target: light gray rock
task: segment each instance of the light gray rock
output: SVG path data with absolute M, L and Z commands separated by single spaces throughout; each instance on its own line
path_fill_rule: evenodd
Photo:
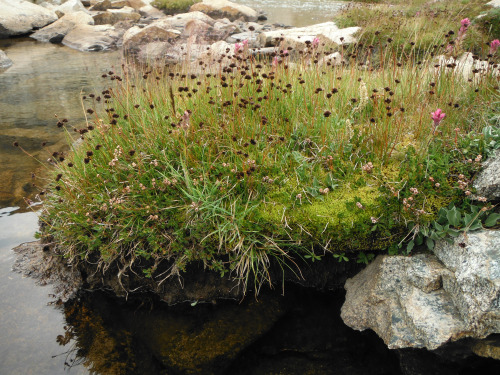
M 193 20 L 197 20 L 202 21 L 212 26 L 214 25 L 216 21 L 207 15 L 200 12 L 189 12 L 163 18 L 156 21 L 153 24 L 164 29 L 177 29 L 183 31 L 189 21 Z
M 443 288 L 449 294 L 461 317 L 464 321 L 474 332 L 474 337 L 484 337 L 492 333 L 500 333 L 500 231 L 492 230 L 480 230 L 462 235 L 455 240 L 454 245 L 444 241 L 437 242 L 433 251 L 437 257 L 452 273 L 443 277 Z
M 485 5 L 488 5 L 496 8 L 500 7 L 500 0 L 493 0 L 489 2 Z
M 124 7 L 120 9 L 108 9 L 107 11 L 99 13 L 93 16 L 94 21 L 96 25 L 100 25 L 109 24 L 113 25 L 121 21 L 128 21 L 137 22 L 142 16 L 131 7 Z
M 140 51 L 142 47 L 150 43 L 159 43 L 164 42 L 170 46 L 174 40 L 180 37 L 181 33 L 180 31 L 172 29 L 165 29 L 153 23 L 143 28 L 136 26 L 134 26 L 125 32 L 123 36 L 123 43 L 124 51 L 129 54 L 134 54 Z M 165 48 L 165 45 L 155 44 L 154 47 L 150 47 L 145 54 L 148 55 L 152 55 L 151 49 L 159 50 L 160 46 Z M 155 56 L 159 53 L 155 52 Z
M 248 41 L 248 46 L 251 48 L 256 48 L 260 47 L 258 36 L 256 33 L 252 32 L 245 32 L 241 33 L 233 34 L 225 40 L 229 43 L 237 43 L 246 40 Z
M 165 14 L 160 10 L 151 5 L 146 5 L 138 9 L 139 12 L 141 16 L 146 18 L 153 19 L 157 19 L 164 18 Z
M 357 330 L 373 329 L 390 348 L 426 348 L 430 350 L 436 349 L 448 341 L 455 341 L 464 337 L 483 338 L 493 333 L 500 333 L 500 231 L 489 231 L 483 230 L 462 235 L 455 240 L 453 246 L 444 241 L 436 243 L 435 254 L 419 254 L 412 257 L 392 256 L 378 256 L 375 261 L 353 278 L 346 282 L 346 300 L 341 311 L 341 317 L 348 326 Z
M 341 55 L 340 52 L 334 52 L 319 59 L 318 64 L 321 65 L 330 63 L 330 65 L 342 65 L 343 60 Z
M 206 44 L 208 45 L 214 42 L 225 39 L 231 34 L 232 30 L 231 28 L 216 28 L 205 22 L 197 19 L 193 19 L 188 22 L 185 27 L 182 33 L 183 37 L 189 40 L 190 43 L 201 44 Z
M 486 160 L 483 165 L 483 170 L 480 172 L 475 180 L 473 185 L 476 190 L 476 196 L 480 196 L 485 197 L 489 200 L 496 200 L 500 199 L 500 149 L 495 151 L 495 155 Z
M 0 50 L 0 69 L 6 69 L 13 65 L 12 60 L 10 60 L 4 51 Z
M 60 43 L 63 39 L 76 25 L 81 24 L 93 25 L 94 21 L 92 17 L 88 14 L 84 12 L 75 12 L 66 15 L 62 17 L 57 21 L 37 31 L 30 36 L 35 39 L 43 42 Z
M 22 35 L 30 32 L 35 29 L 43 27 L 57 20 L 58 18 L 55 12 L 40 6 L 23 0 L 0 0 L 0 38 L 8 37 L 18 35 Z
M 203 51 L 203 53 L 199 56 L 199 60 L 205 63 L 213 63 L 222 58 L 227 57 L 234 55 L 235 51 L 235 44 L 230 44 L 225 41 L 219 41 L 214 43 L 210 46 L 208 50 Z
M 315 38 L 319 38 L 323 41 L 339 44 L 348 44 L 356 41 L 356 39 L 353 35 L 361 29 L 358 27 L 352 27 L 341 29 L 338 28 L 334 22 L 327 22 L 305 27 L 284 29 L 262 32 L 259 36 L 261 46 L 275 46 L 281 43 L 280 38 L 284 38 L 283 45 L 304 45 L 308 42 L 312 42 Z
M 149 4 L 142 0 L 102 0 L 100 1 L 91 1 L 90 4 L 91 6 L 90 10 L 95 11 L 104 11 L 110 9 L 120 9 L 126 7 L 130 7 L 137 10 Z
M 235 3 L 225 0 L 203 0 L 202 2 L 194 4 L 190 7 L 190 12 L 195 11 L 200 11 L 214 18 L 222 18 L 226 17 L 233 21 L 241 18 L 247 21 L 256 21 L 258 17 L 258 13 L 253 9 L 242 4 Z
M 116 44 L 121 35 L 113 26 L 107 25 L 99 25 L 95 26 L 89 25 L 77 25 L 65 36 L 62 43 L 67 46 L 82 51 L 90 51 L 90 52 L 110 50 L 116 48 Z
M 179 43 L 173 44 L 166 42 L 151 42 L 140 47 L 137 57 L 140 61 L 158 65 L 163 66 L 171 64 L 173 65 L 181 63 L 190 63 L 195 59 L 205 50 L 206 46 L 197 44 L 187 43 Z
M 466 52 L 456 59 L 453 57 L 448 57 L 443 55 L 437 56 L 434 70 L 436 74 L 440 75 L 444 68 L 452 65 L 454 66 L 453 70 L 465 80 L 473 80 L 473 82 L 478 83 L 482 80 L 482 76 L 487 75 L 492 75 L 498 77 L 500 76 L 500 72 L 490 66 L 489 62 L 484 60 L 474 60 L 472 52 Z
M 80 0 L 67 0 L 67 1 L 60 5 L 55 8 L 54 11 L 58 11 L 66 15 L 71 13 L 78 12 L 86 12 L 86 10 L 84 6 Z

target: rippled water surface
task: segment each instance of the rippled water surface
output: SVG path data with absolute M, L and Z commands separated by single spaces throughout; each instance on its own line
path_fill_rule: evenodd
M 331 21 L 334 14 L 343 6 L 348 3 L 344 1 L 322 0 L 234 0 L 234 1 L 248 6 L 256 10 L 263 10 L 268 18 L 268 22 L 273 23 L 279 23 L 287 25 L 300 27 L 324 22 Z
M 56 127 L 55 115 L 68 119 L 75 125 L 84 121 L 80 97 L 80 92 L 101 86 L 100 73 L 121 62 L 119 52 L 93 54 L 79 52 L 62 46 L 16 38 L 8 40 L 0 40 L 0 49 L 4 50 L 13 62 L 13 66 L 4 71 L 0 71 L 0 374 L 49 374 L 53 375 L 67 373 L 65 366 L 67 347 L 61 347 L 56 342 L 56 337 L 64 332 L 64 318 L 60 311 L 49 305 L 51 288 L 35 286 L 35 282 L 11 271 L 15 256 L 11 249 L 21 243 L 34 240 L 34 234 L 38 227 L 36 214 L 30 211 L 24 201 L 25 197 L 35 198 L 38 187 L 32 187 L 31 172 L 43 178 L 44 168 L 37 160 L 46 160 L 52 148 L 60 148 L 67 143 L 65 134 Z M 28 156 L 13 146 L 15 140 L 34 158 Z M 72 368 L 71 374 L 88 373 L 83 367 Z M 39 177 L 34 181 L 40 188 L 44 185 L 44 179 Z M 42 149 L 41 142 L 47 142 L 46 150 Z

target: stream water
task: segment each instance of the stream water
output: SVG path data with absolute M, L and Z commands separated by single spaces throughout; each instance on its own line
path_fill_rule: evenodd
M 268 18 L 268 22 L 273 23 L 277 23 L 299 27 L 330 21 L 332 20 L 332 16 L 343 6 L 348 4 L 344 1 L 324 0 L 236 0 L 235 2 L 243 4 L 257 10 L 263 10 Z
M 22 242 L 32 241 L 38 226 L 37 215 L 28 208 L 24 198 L 36 201 L 36 192 L 44 185 L 42 161 L 49 157 L 51 148 L 60 149 L 68 137 L 56 127 L 56 117 L 67 118 L 74 126 L 83 121 L 80 93 L 100 88 L 102 72 L 121 64 L 121 53 L 82 53 L 63 46 L 37 42 L 28 38 L 0 40 L 0 49 L 4 50 L 13 62 L 13 66 L 0 74 L 0 374 L 10 375 L 15 374 L 175 374 L 182 373 L 275 374 L 400 374 L 398 359 L 372 332 L 361 333 L 350 330 L 339 319 L 342 292 L 321 294 L 292 288 L 286 297 L 263 295 L 259 304 L 251 298 L 241 304 L 226 302 L 211 306 L 183 306 L 173 309 L 160 308 L 155 301 L 147 301 L 148 311 L 136 305 L 126 305 L 101 293 L 83 295 L 81 299 L 65 306 L 54 306 L 50 288 L 37 286 L 34 281 L 11 271 L 15 256 L 11 249 Z M 238 2 L 266 11 L 269 21 L 298 26 L 328 21 L 339 6 L 339 2 L 324 0 L 238 0 Z M 220 349 L 221 344 L 233 349 L 222 352 L 215 360 L 211 356 Z M 13 146 L 14 140 L 18 142 L 32 157 Z M 257 335 L 269 332 L 259 340 Z M 39 177 L 31 179 L 32 173 Z

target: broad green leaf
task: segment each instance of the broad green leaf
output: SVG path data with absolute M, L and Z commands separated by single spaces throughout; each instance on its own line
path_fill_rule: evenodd
M 407 251 L 408 253 L 412 251 L 411 250 L 414 248 L 415 242 L 414 244 L 414 240 L 411 240 L 407 245 Z
M 419 233 L 415 239 L 415 244 L 419 246 L 423 244 L 424 237 Z
M 461 223 L 461 213 L 458 211 L 456 207 L 453 207 L 452 209 L 447 212 L 447 216 L 448 222 L 452 225 L 456 227 L 459 227 Z
M 465 212 L 464 218 L 464 222 L 466 226 L 470 224 L 474 219 L 475 215 L 470 214 L 466 213 Z
M 431 238 L 427 237 L 429 238 L 426 238 L 426 244 L 428 248 L 428 249 L 432 250 L 434 247 L 434 242 Z
M 484 223 L 484 224 L 486 227 L 490 227 L 495 226 L 500 219 L 500 214 L 495 213 L 491 213 L 486 219 Z
M 482 228 L 482 225 L 480 221 L 478 220 L 477 220 L 469 227 L 469 231 L 473 231 L 478 230 Z
M 434 223 L 433 223 L 436 230 L 441 231 L 443 230 L 443 226 L 438 223 L 439 222 L 434 221 Z

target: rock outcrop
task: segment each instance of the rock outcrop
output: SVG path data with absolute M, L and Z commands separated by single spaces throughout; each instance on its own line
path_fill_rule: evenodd
M 63 44 L 71 48 L 87 52 L 104 51 L 116 48 L 117 42 L 121 35 L 112 25 L 98 25 L 96 26 L 81 24 L 76 26 L 66 35 L 62 41 Z
M 358 27 L 352 27 L 341 29 L 338 28 L 334 22 L 327 22 L 305 27 L 284 29 L 262 32 L 259 37 L 261 46 L 266 47 L 279 45 L 281 42 L 285 45 L 295 44 L 304 45 L 311 42 L 316 38 L 327 42 L 339 44 L 345 44 L 354 42 L 356 40 L 353 35 L 361 29 Z
M 0 38 L 4 38 L 13 36 L 26 34 L 34 30 L 45 26 L 57 20 L 58 18 L 55 12 L 27 1 L 19 0 L 0 0 Z
M 200 11 L 214 18 L 222 18 L 226 17 L 233 21 L 238 19 L 242 19 L 246 21 L 256 21 L 258 18 L 258 13 L 253 9 L 242 4 L 233 3 L 233 2 L 225 0 L 203 0 L 202 2 L 191 5 L 190 11 Z
M 492 231 L 482 230 L 457 237 L 452 245 L 445 241 L 437 242 L 433 254 L 419 254 L 412 257 L 394 256 L 380 256 L 364 270 L 346 282 L 346 301 L 342 309 L 341 317 L 347 325 L 357 330 L 373 329 L 390 348 L 425 348 L 433 350 L 450 341 L 454 341 L 466 337 L 483 338 L 491 334 L 500 332 L 500 307 L 498 302 L 500 298 L 500 231 Z
M 86 10 L 84 6 L 80 0 L 68 0 L 63 3 L 55 8 L 54 10 L 57 14 L 59 12 L 65 15 L 67 15 L 76 12 L 86 12 Z
M 35 39 L 43 42 L 60 43 L 63 39 L 75 26 L 80 24 L 89 25 L 93 25 L 94 21 L 92 17 L 88 14 L 84 12 L 76 12 L 65 15 L 55 22 L 37 31 L 29 36 Z
M 0 69 L 5 69 L 10 67 L 11 65 L 12 67 L 12 62 L 5 53 L 4 51 L 0 50 Z
M 500 200 L 500 149 L 497 149 L 494 156 L 489 158 L 484 162 L 483 167 L 484 169 L 480 172 L 475 180 L 473 185 L 476 190 L 476 195 L 479 196 L 486 197 L 489 201 L 496 200 Z
M 178 38 L 181 34 L 181 32 L 175 29 L 165 29 L 153 23 L 143 28 L 135 26 L 126 31 L 123 37 L 123 44 L 124 50 L 128 53 L 138 53 L 140 49 L 150 43 L 167 42 L 170 44 L 173 40 Z
M 140 20 L 141 16 L 137 11 L 130 7 L 124 7 L 120 9 L 108 9 L 107 11 L 99 13 L 93 16 L 94 21 L 96 25 L 100 25 L 109 24 L 113 25 L 121 21 L 129 21 L 136 22 Z

